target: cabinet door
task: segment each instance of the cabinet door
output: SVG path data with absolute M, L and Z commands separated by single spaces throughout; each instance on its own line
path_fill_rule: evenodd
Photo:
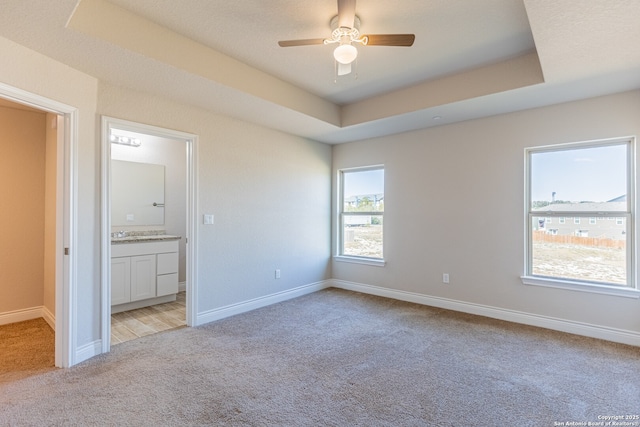
M 144 255 L 131 257 L 131 301 L 134 301 L 156 297 L 156 254 L 151 255 Z
M 130 286 L 131 268 L 130 257 L 124 257 L 120 258 L 111 258 L 111 304 L 114 305 L 130 302 Z

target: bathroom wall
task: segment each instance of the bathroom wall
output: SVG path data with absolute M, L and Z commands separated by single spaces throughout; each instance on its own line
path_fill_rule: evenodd
M 0 214 L 0 313 L 36 308 L 43 306 L 44 260 L 45 143 L 46 135 L 46 113 L 0 106 L 0 196 L 2 208 Z
M 122 160 L 145 163 L 165 165 L 165 226 L 113 226 L 111 231 L 126 230 L 149 230 L 164 229 L 166 233 L 183 237 L 179 243 L 179 282 L 186 282 L 186 250 L 185 246 L 187 197 L 186 188 L 186 142 L 147 135 L 134 135 L 142 140 L 141 147 L 135 147 L 116 144 L 111 144 L 111 159 Z M 133 135 L 132 133 L 120 131 L 119 134 Z

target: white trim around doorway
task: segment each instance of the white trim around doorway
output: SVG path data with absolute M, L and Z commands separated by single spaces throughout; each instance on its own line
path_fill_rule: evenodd
M 55 367 L 70 367 L 77 363 L 77 254 L 77 182 L 78 108 L 5 84 L 0 83 L 0 97 L 41 110 L 56 114 L 62 117 L 64 122 L 64 134 L 63 143 L 58 144 L 57 160 L 56 193 L 56 257 L 55 302 Z
M 102 116 L 101 125 L 102 153 L 102 183 L 101 187 L 102 199 L 101 216 L 102 220 L 101 235 L 102 239 L 101 264 L 102 269 L 101 282 L 101 309 L 102 315 L 101 340 L 103 353 L 109 352 L 111 344 L 111 240 L 111 203 L 110 192 L 111 170 L 111 145 L 109 137 L 109 129 L 115 128 L 144 134 L 185 141 L 187 156 L 187 181 L 186 256 L 187 260 L 186 269 L 186 318 L 187 326 L 196 326 L 197 314 L 197 213 L 197 155 L 198 135 L 119 119 L 106 116 Z

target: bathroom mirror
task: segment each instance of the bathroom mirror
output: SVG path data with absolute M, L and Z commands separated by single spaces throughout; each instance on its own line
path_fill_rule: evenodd
M 165 177 L 165 166 L 161 165 L 115 160 L 111 160 L 111 220 L 112 226 L 155 225 L 164 225 Z

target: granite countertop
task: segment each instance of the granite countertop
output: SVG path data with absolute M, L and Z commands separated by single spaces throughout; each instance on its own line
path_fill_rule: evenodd
M 135 243 L 159 241 L 181 240 L 180 236 L 165 234 L 164 230 L 160 231 L 153 230 L 155 231 L 127 231 L 111 233 L 111 244 Z

